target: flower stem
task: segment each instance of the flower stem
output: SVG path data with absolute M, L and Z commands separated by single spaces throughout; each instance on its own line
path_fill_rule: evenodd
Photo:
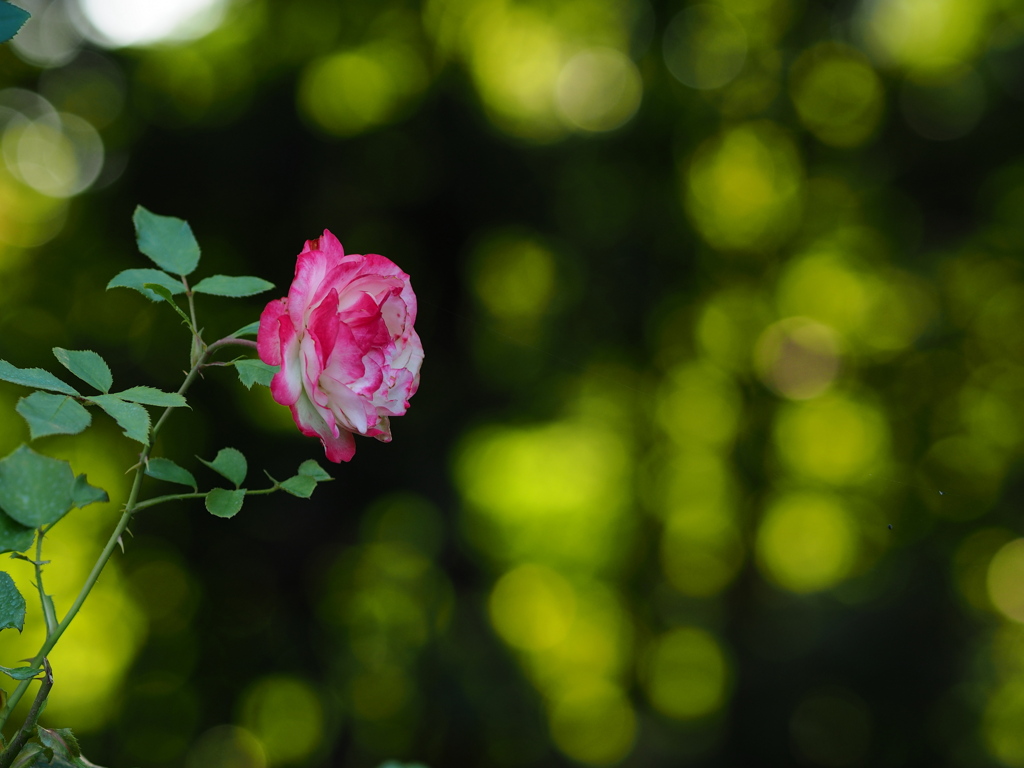
M 52 601 L 45 592 L 43 584 L 42 573 L 43 562 L 42 557 L 42 548 L 45 529 L 41 525 L 37 532 L 36 556 L 33 564 L 35 569 L 36 585 L 39 593 L 41 608 L 44 618 L 47 637 L 55 630 L 57 623 Z
M 75 617 L 91 591 L 103 569 L 121 538 L 131 519 L 144 471 L 143 464 L 137 468 L 129 500 L 119 521 L 72 605 L 62 621 L 48 633 L 43 645 L 31 662 L 31 666 L 38 666 L 50 652 Z M 4 725 L 30 684 L 31 679 L 22 681 L 12 693 L 0 714 L 0 728 Z
M 9 768 L 27 742 L 41 712 L 42 707 L 46 700 L 53 685 L 53 678 L 52 671 L 48 662 L 45 657 L 42 659 L 45 675 L 41 682 L 40 688 L 34 701 L 27 718 L 11 743 L 0 755 L 0 768 Z
M 72 605 L 63 619 L 51 630 L 47 624 L 47 636 L 42 646 L 31 662 L 31 666 L 38 667 L 50 652 L 80 610 L 125 531 L 138 507 L 138 498 L 146 465 L 157 433 L 174 409 L 169 406 L 152 428 L 149 443 L 144 449 L 135 470 L 135 477 L 122 515 Z M 4 726 L 27 689 L 31 680 L 23 680 L 12 693 L 0 713 L 0 729 Z M 210 350 L 204 350 L 195 362 L 178 391 L 182 396 L 188 390 L 208 356 Z M 46 598 L 42 590 L 41 581 L 37 581 L 39 585 L 41 598 L 44 602 L 44 615 Z M 40 572 L 37 565 L 37 580 Z M 37 555 L 42 550 L 37 547 Z
M 152 498 L 139 503 L 135 506 L 134 511 L 138 512 L 144 509 L 150 508 L 169 501 L 205 498 L 209 492 L 197 492 L 177 494 L 171 494 Z M 265 495 L 276 491 L 280 489 L 280 484 L 276 484 L 269 488 L 255 490 L 243 489 L 246 495 Z

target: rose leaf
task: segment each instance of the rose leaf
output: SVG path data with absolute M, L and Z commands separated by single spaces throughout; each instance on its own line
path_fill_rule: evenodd
M 162 269 L 170 273 L 185 276 L 191 273 L 197 267 L 200 257 L 200 249 L 188 223 L 178 218 L 154 214 L 140 205 L 136 209 L 133 216 L 139 250 L 150 258 Z
M 54 434 L 79 434 L 91 424 L 91 414 L 79 403 L 70 396 L 40 392 L 35 392 L 20 399 L 16 405 L 16 410 L 28 423 L 31 439 Z

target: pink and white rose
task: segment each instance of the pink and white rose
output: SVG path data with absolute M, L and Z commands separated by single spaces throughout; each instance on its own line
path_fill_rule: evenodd
M 297 261 L 294 278 L 287 297 L 269 302 L 261 315 L 258 334 L 258 354 L 264 363 L 281 366 L 271 382 L 271 394 L 278 403 L 288 406 L 301 433 L 320 437 L 330 462 L 350 461 L 355 452 L 354 434 L 372 436 L 386 443 L 391 440 L 389 417 L 404 415 L 418 386 L 423 350 L 414 326 L 418 304 L 407 274 L 382 255 L 346 255 L 339 240 L 326 229 L 321 237 L 307 242 Z

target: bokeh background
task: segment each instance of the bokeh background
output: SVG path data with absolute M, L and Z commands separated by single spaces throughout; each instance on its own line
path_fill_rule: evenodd
M 230 522 L 185 502 L 144 513 L 53 658 L 56 682 L 44 723 L 75 728 L 91 760 L 114 767 L 374 766 L 388 757 L 440 766 L 1024 766 L 1024 332 L 1024 3 L 1019 0 L 287 0 L 17 0 L 35 16 L 12 43 L 0 47 L 0 358 L 56 370 L 49 348 L 96 349 L 111 361 L 117 383 L 177 387 L 189 341 L 172 313 L 127 290 L 103 291 L 116 271 L 141 265 L 130 221 L 135 204 L 189 220 L 204 250 L 200 274 L 259 274 L 285 292 L 301 243 L 329 227 L 351 252 L 384 253 L 413 276 L 426 355 L 421 388 L 387 446 L 368 439 L 312 498 L 256 497 Z M 260 388 L 244 391 L 230 370 L 210 370 L 158 446 L 210 486 L 217 479 L 194 458 L 234 445 L 249 455 L 251 488 L 323 453 Z M 137 448 L 101 418 L 81 439 L 43 438 L 34 447 L 70 461 L 113 499 L 69 516 L 47 540 L 48 586 L 65 609 L 116 518 Z M 210 341 L 256 318 L 264 301 L 201 297 L 198 310 Z M 0 384 L 0 450 L 8 453 L 28 435 L 13 406 L 24 390 Z M 41 620 L 31 613 L 25 635 L 2 634 L 4 665 L 35 652 Z M 26 590 L 31 572 L 14 560 L 4 566 Z

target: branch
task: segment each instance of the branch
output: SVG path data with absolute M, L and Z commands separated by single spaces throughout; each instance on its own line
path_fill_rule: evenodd
M 53 685 L 53 676 L 51 667 L 46 657 L 42 658 L 45 674 L 39 690 L 26 719 L 10 744 L 0 755 L 0 768 L 9 768 L 26 744 L 31 733 L 35 726 L 44 703 Z

